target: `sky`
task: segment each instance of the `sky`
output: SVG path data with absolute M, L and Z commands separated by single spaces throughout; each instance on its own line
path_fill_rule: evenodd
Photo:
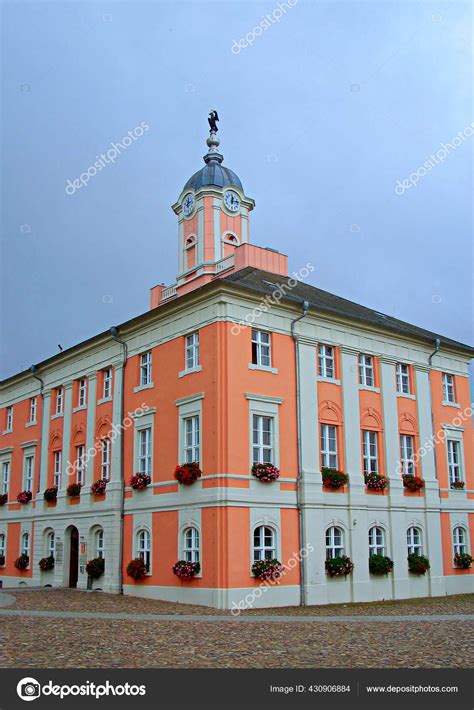
M 177 221 L 171 209 L 188 178 L 203 165 L 209 109 L 217 108 L 223 161 L 239 175 L 246 194 L 257 201 L 250 218 L 250 241 L 288 253 L 291 272 L 310 262 L 316 267 L 308 279 L 313 285 L 468 344 L 473 344 L 473 272 L 472 159 L 474 146 L 471 73 L 472 9 L 469 2 L 354 0 L 350 2 L 282 1 L 104 2 L 37 2 L 3 3 L 1 334 L 1 377 L 9 376 L 58 352 L 147 310 L 151 285 L 174 282 L 177 269 Z M 65 190 L 103 154 L 143 123 L 150 127 L 77 190 Z

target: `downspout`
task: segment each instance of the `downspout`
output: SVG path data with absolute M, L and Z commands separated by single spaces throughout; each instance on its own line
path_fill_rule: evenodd
M 124 525 L 124 511 L 125 507 L 124 490 L 124 434 L 122 428 L 120 442 L 120 466 L 121 496 L 120 519 L 119 552 L 119 594 L 123 594 L 123 547 Z M 120 408 L 120 426 L 123 422 L 124 412 L 125 376 L 125 369 L 128 358 L 128 349 L 126 341 L 119 337 L 119 328 L 114 326 L 110 328 L 110 333 L 115 341 L 122 345 L 123 353 L 122 382 Z
M 440 348 L 441 342 L 440 338 L 436 336 L 435 341 L 435 350 L 430 354 L 429 359 L 429 363 L 431 369 L 432 363 L 432 359 L 438 352 Z
M 295 331 L 295 324 L 306 316 L 309 308 L 309 302 L 305 300 L 301 303 L 303 311 L 301 315 L 295 319 L 291 321 L 291 333 L 295 346 L 296 397 L 297 432 L 298 467 L 297 486 L 297 507 L 298 513 L 299 535 L 301 575 L 300 580 L 300 604 L 304 607 L 306 599 L 305 589 L 306 571 L 306 558 L 301 555 L 305 545 L 305 537 L 304 518 L 301 497 L 301 488 L 303 472 L 301 441 L 301 408 L 300 385 L 299 341 Z
M 37 379 L 40 383 L 40 396 L 43 404 L 44 397 L 43 396 L 44 383 L 43 379 L 36 374 L 38 370 L 37 366 L 33 364 L 30 368 L 30 371 L 35 379 Z M 38 477 L 37 493 L 40 493 L 41 480 L 40 479 L 40 474 L 39 472 Z M 40 451 L 39 455 L 40 459 L 40 467 L 41 465 L 41 448 L 44 444 L 42 441 L 42 436 L 40 436 Z M 42 419 L 43 417 L 43 407 L 42 405 L 41 414 Z M 42 421 L 41 426 L 40 431 L 42 431 Z

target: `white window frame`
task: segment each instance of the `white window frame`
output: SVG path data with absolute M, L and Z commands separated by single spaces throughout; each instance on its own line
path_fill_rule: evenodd
M 453 438 L 447 438 L 446 441 L 447 456 L 448 462 L 448 473 L 450 485 L 456 482 L 464 480 L 463 473 L 462 448 L 460 440 Z
M 63 414 L 64 400 L 64 390 L 62 386 L 57 388 L 56 389 L 56 403 L 55 414 L 58 416 Z
M 87 403 L 87 382 L 85 378 L 80 378 L 78 385 L 78 407 L 85 407 Z
M 96 558 L 105 559 L 105 537 L 103 528 L 100 528 L 95 531 L 94 536 L 94 553 Z
M 200 563 L 200 531 L 194 526 L 187 526 L 183 532 L 183 559 L 189 562 Z
M 32 397 L 31 399 L 30 397 L 29 418 L 29 423 L 32 424 L 36 423 L 37 409 L 37 399 L 36 397 Z
M 384 528 L 378 525 L 375 525 L 370 528 L 368 533 L 369 545 L 369 557 L 373 555 L 377 555 L 386 556 L 386 534 Z
M 152 572 L 151 571 L 151 536 L 150 531 L 146 528 L 141 528 L 136 531 L 136 556 L 144 561 L 148 573 Z
M 182 462 L 185 463 L 200 462 L 201 456 L 201 419 L 199 414 L 191 414 L 193 415 L 183 417 L 182 423 L 183 429 L 183 443 Z
M 340 526 L 329 526 L 325 532 L 325 541 L 326 559 L 332 559 L 343 556 L 345 555 L 344 534 L 344 529 Z
M 334 469 L 338 470 L 338 463 L 337 428 L 335 425 L 325 424 L 321 424 L 320 427 L 321 462 L 322 467 Z
M 103 400 L 110 399 L 112 395 L 112 368 L 106 368 L 102 371 L 103 373 Z
M 185 371 L 193 370 L 199 367 L 199 330 L 185 336 Z
M 329 379 L 335 379 L 335 351 L 333 346 L 322 344 L 318 344 L 318 376 Z
M 50 556 L 55 557 L 55 532 L 51 530 L 47 532 L 46 541 L 46 556 L 48 557 Z
M 397 392 L 400 394 L 411 394 L 410 371 L 409 365 L 402 363 L 396 363 L 396 370 Z
M 454 375 L 447 373 L 442 373 L 443 397 L 443 402 L 449 404 L 456 404 L 455 391 L 455 384 Z
M 275 424 L 273 416 L 265 414 L 253 413 L 252 420 L 252 463 L 269 463 L 275 466 Z
M 459 554 L 463 554 L 468 553 L 468 536 L 467 531 L 465 527 L 461 525 L 458 525 L 453 528 L 452 533 L 453 555 Z
M 11 466 L 11 460 L 6 460 L 2 462 L 2 494 L 8 495 L 9 491 L 10 478 Z
M 6 561 L 6 554 L 7 544 L 6 533 L 2 531 L 0 533 L 0 556 L 4 557 Z
M 29 557 L 29 562 L 28 567 L 30 566 L 31 558 L 30 550 L 31 542 L 31 536 L 29 531 L 24 531 L 21 536 L 21 541 L 20 554 L 25 554 Z
M 101 439 L 101 478 L 107 481 L 110 481 L 111 475 L 111 440 L 108 436 Z
M 6 432 L 12 432 L 13 430 L 13 406 L 8 406 L 6 410 Z
M 400 447 L 401 457 L 400 461 L 403 475 L 415 475 L 415 463 L 414 458 L 415 440 L 413 435 L 409 434 L 400 434 Z
M 84 485 L 85 481 L 85 446 L 81 444 L 81 445 L 76 446 L 76 480 L 79 485 Z
M 363 430 L 363 470 L 364 474 L 379 473 L 379 464 L 378 441 L 378 432 L 371 430 Z M 375 454 L 372 452 L 375 448 Z M 372 465 L 374 461 L 376 465 Z
M 271 348 L 271 334 L 265 331 L 252 328 L 251 338 L 252 348 L 252 364 L 259 367 L 270 368 L 272 367 Z
M 28 491 L 33 492 L 34 476 L 34 454 L 25 451 L 24 456 L 24 490 Z
M 139 387 L 146 387 L 152 384 L 152 354 L 151 350 L 141 354 L 140 357 L 140 376 Z
M 62 450 L 55 450 L 53 453 L 53 486 L 55 486 L 59 489 L 61 487 L 62 469 Z
M 423 553 L 423 542 L 422 531 L 419 526 L 414 525 L 407 528 L 407 551 L 408 555 L 415 554 L 413 555 L 421 556 Z
M 271 525 L 266 524 L 257 526 L 253 529 L 252 538 L 253 562 L 265 560 L 276 559 L 277 557 L 277 537 L 275 529 Z
M 138 471 L 139 473 L 151 475 L 152 469 L 152 429 L 150 425 L 149 427 L 144 427 L 137 430 L 138 442 Z
M 375 387 L 374 365 L 374 361 L 373 356 L 364 353 L 360 353 L 358 357 L 359 380 L 360 385 L 368 387 Z

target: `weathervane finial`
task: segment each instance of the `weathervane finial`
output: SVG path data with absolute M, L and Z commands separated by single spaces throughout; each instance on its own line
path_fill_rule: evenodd
M 216 109 L 212 109 L 209 113 L 208 117 L 208 121 L 210 128 L 209 136 L 206 141 L 208 148 L 208 153 L 204 156 L 204 160 L 207 164 L 211 161 L 222 163 L 223 159 L 223 155 L 219 151 L 219 147 L 220 141 L 216 134 L 218 130 L 217 123 L 219 119 Z
M 217 123 L 219 119 L 216 109 L 212 109 L 209 114 L 208 119 L 209 124 L 210 128 L 210 133 L 217 133 L 218 130 Z

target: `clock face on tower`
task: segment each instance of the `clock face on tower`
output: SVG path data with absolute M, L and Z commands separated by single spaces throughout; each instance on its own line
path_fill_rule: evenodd
M 183 201 L 183 211 L 185 216 L 189 216 L 193 210 L 195 202 L 194 197 L 191 193 L 188 193 L 185 197 Z
M 231 191 L 227 191 L 224 196 L 224 203 L 227 208 L 230 212 L 237 212 L 240 206 L 240 200 L 238 196 L 235 192 Z

